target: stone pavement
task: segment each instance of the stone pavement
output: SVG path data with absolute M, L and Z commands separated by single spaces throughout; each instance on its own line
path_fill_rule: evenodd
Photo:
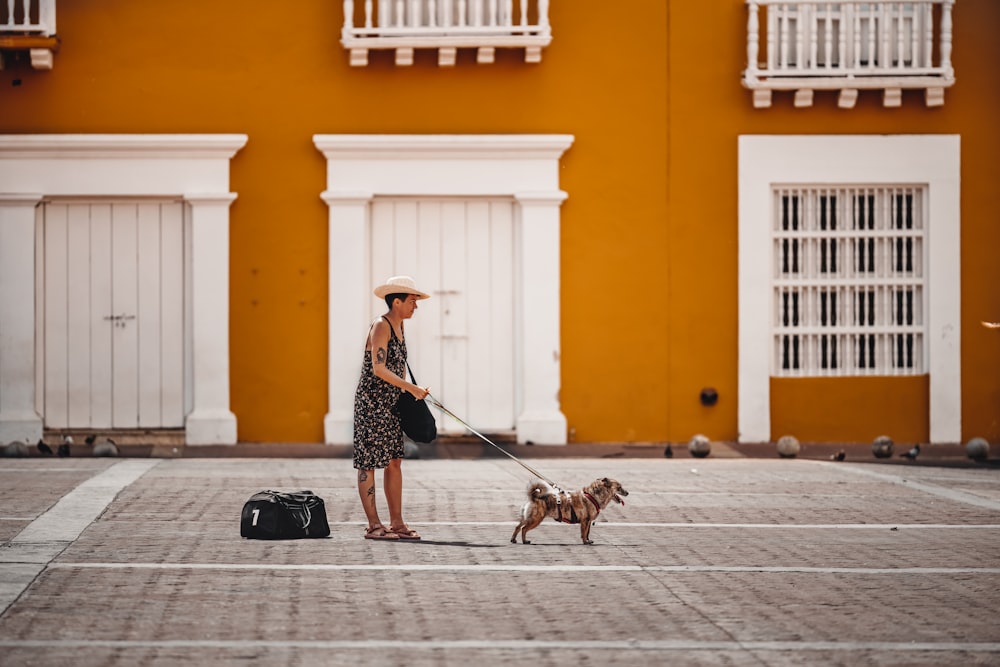
M 997 468 L 738 458 L 549 458 L 525 461 L 566 488 L 578 488 L 600 476 L 616 477 L 630 492 L 625 506 L 611 506 L 593 531 L 594 546 L 580 545 L 578 527 L 547 521 L 531 533 L 531 546 L 508 542 L 531 475 L 508 458 L 405 460 L 404 506 L 409 521 L 425 538 L 413 543 L 365 541 L 354 472 L 348 459 L 138 458 L 0 459 L 0 665 L 465 665 L 476 662 L 545 665 L 1000 665 L 1000 472 Z M 238 515 L 246 498 L 262 489 L 311 489 L 326 499 L 330 539 L 269 542 L 240 539 Z

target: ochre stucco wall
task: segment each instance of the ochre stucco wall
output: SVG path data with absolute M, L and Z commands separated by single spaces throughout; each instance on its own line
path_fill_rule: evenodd
M 992 0 L 961 0 L 956 4 L 954 61 L 959 80 L 941 108 L 927 110 L 919 93 L 906 93 L 900 109 L 884 109 L 878 92 L 862 92 L 855 110 L 840 110 L 833 93 L 817 93 L 813 108 L 794 109 L 790 94 L 777 94 L 769 110 L 756 110 L 738 80 L 745 63 L 745 9 L 743 1 L 705 2 L 640 0 L 620 6 L 600 0 L 552 0 L 553 41 L 539 65 L 524 64 L 522 52 L 499 51 L 493 65 L 475 65 L 473 52 L 461 52 L 456 68 L 438 68 L 434 53 L 418 53 L 413 67 L 395 67 L 390 53 L 372 54 L 370 66 L 352 69 L 338 39 L 342 18 L 340 2 L 296 3 L 295 13 L 228 0 L 207 3 L 179 0 L 165 5 L 109 0 L 96 10 L 86 3 L 59 3 L 60 48 L 53 71 L 39 72 L 15 62 L 0 72 L 0 133 L 247 133 L 250 141 L 233 161 L 231 189 L 239 195 L 231 210 L 231 400 L 243 441 L 321 441 L 326 410 L 328 309 L 327 298 L 327 208 L 318 195 L 325 187 L 325 162 L 311 141 L 317 133 L 568 133 L 577 139 L 562 161 L 561 186 L 570 195 L 562 209 L 562 403 L 574 441 L 683 441 L 697 431 L 722 440 L 737 437 L 737 136 L 752 133 L 945 133 L 962 135 L 963 420 L 965 434 L 1000 439 L 1000 333 L 979 327 L 980 319 L 1000 320 L 1000 269 L 993 256 L 1000 245 L 996 158 L 1000 148 L 1000 85 L 998 81 L 1000 4 Z M 773 405 L 790 414 L 775 416 L 775 427 L 806 431 L 810 416 L 831 403 L 852 406 L 835 439 L 869 439 L 873 432 L 914 432 L 912 409 L 926 414 L 926 377 L 895 380 L 901 392 L 894 406 L 879 405 L 880 383 L 867 381 L 773 382 Z M 717 406 L 701 407 L 697 393 L 706 385 L 719 389 Z
M 1000 433 L 1000 333 L 981 327 L 981 319 L 1000 319 L 1000 268 L 990 257 L 1000 248 L 1000 230 L 993 213 L 1000 204 L 1000 189 L 995 187 L 1000 139 L 1000 46 L 993 36 L 1000 25 L 1000 4 L 989 0 L 960 0 L 955 7 L 953 60 L 959 84 L 947 91 L 944 107 L 926 108 L 921 92 L 904 91 L 902 108 L 884 109 L 880 92 L 862 91 L 854 110 L 838 109 L 836 93 L 816 92 L 813 107 L 795 109 L 791 93 L 775 93 L 770 109 L 753 109 L 749 92 L 731 84 L 745 67 L 745 10 L 739 0 L 722 3 L 670 2 L 669 138 L 671 307 L 670 312 L 670 439 L 682 440 L 697 432 L 724 439 L 736 438 L 737 332 L 737 137 L 742 134 L 961 134 L 962 224 L 963 436 L 981 435 L 995 441 Z M 772 381 L 772 438 L 791 432 L 806 440 L 868 440 L 882 432 L 919 441 L 929 437 L 927 377 Z M 698 402 L 698 391 L 709 383 L 720 391 L 717 407 L 706 410 Z M 830 427 L 830 416 L 842 416 L 835 429 Z M 711 27 L 711 37 L 691 26 Z

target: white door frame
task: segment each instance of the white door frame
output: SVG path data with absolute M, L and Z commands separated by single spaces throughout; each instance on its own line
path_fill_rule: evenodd
M 353 397 L 361 366 L 358 342 L 367 328 L 372 286 L 368 284 L 369 226 L 371 203 L 375 196 L 497 196 L 514 198 L 519 239 L 517 264 L 519 272 L 515 307 L 520 325 L 515 343 L 518 413 L 516 427 L 518 443 L 567 444 L 567 421 L 560 408 L 560 206 L 568 195 L 559 189 L 559 159 L 574 141 L 573 135 L 314 135 L 314 144 L 327 160 L 327 186 L 321 197 L 329 205 L 329 410 L 324 422 L 326 443 L 349 444 L 353 441 Z
M 20 438 L 32 441 L 42 436 L 43 424 L 36 401 L 37 383 L 43 381 L 38 371 L 35 349 L 35 208 L 45 197 L 176 197 L 186 202 L 190 233 L 186 250 L 187 358 L 185 439 L 187 444 L 236 444 L 236 419 L 230 408 L 229 367 L 229 208 L 236 195 L 229 191 L 229 164 L 234 155 L 247 143 L 247 135 L 51 135 L 0 135 L 0 443 Z
M 767 442 L 771 437 L 769 379 L 772 326 L 770 303 L 772 283 L 772 185 L 777 184 L 813 184 L 900 183 L 927 184 L 929 204 L 928 227 L 929 258 L 928 275 L 929 305 L 927 332 L 931 443 L 955 443 L 961 440 L 961 360 L 960 135 L 741 135 L 738 140 L 739 162 L 739 376 L 738 421 L 740 442 Z

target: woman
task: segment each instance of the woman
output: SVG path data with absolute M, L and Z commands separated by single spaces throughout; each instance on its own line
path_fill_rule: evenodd
M 402 390 L 407 391 L 421 401 L 430 391 L 406 380 L 406 350 L 403 322 L 416 312 L 418 300 L 427 299 L 429 295 L 416 289 L 413 279 L 404 275 L 390 278 L 374 290 L 375 295 L 385 300 L 389 311 L 373 323 L 367 339 L 361 376 L 356 392 L 354 410 L 354 466 L 358 471 L 358 490 L 367 519 L 366 539 L 398 539 L 419 540 L 421 535 L 408 527 L 402 517 L 401 499 L 402 493 L 401 460 L 403 456 L 403 436 L 399 417 L 394 408 Z M 384 470 L 383 486 L 389 510 L 390 523 L 387 529 L 379 519 L 376 504 L 374 471 L 377 467 Z

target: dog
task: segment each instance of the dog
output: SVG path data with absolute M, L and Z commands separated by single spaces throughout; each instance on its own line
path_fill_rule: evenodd
M 589 538 L 591 527 L 598 515 L 612 500 L 624 506 L 621 496 L 629 496 L 627 492 L 618 481 L 606 477 L 597 480 L 579 491 L 568 492 L 555 488 L 544 481 L 535 481 L 528 486 L 528 500 L 520 510 L 520 520 L 513 533 L 510 541 L 515 544 L 520 531 L 522 544 L 531 544 L 526 538 L 527 532 L 535 528 L 547 517 L 566 523 L 579 523 L 581 528 L 581 537 L 584 545 L 594 544 Z

